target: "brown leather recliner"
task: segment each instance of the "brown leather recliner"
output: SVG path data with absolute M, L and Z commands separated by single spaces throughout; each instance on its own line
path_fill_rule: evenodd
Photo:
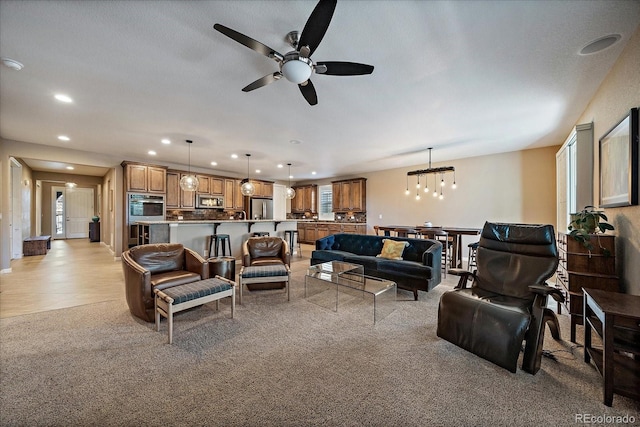
M 243 257 L 243 266 L 259 266 L 285 264 L 290 266 L 291 256 L 288 243 L 282 238 L 274 236 L 265 236 L 263 237 L 251 237 L 245 241 L 242 247 Z M 269 282 L 265 283 L 252 283 L 246 285 L 249 290 L 280 289 L 286 287 L 286 282 Z
M 283 264 L 290 265 L 290 252 L 288 243 L 280 237 L 270 236 L 263 237 L 252 237 L 243 243 L 243 266 L 272 265 Z
M 455 271 L 462 276 L 456 289 L 444 293 L 441 298 L 438 311 L 437 335 L 461 347 L 512 372 L 516 372 L 517 363 L 523 340 L 526 341 L 522 365 L 524 371 L 534 374 L 539 370 L 542 355 L 545 323 L 549 325 L 554 339 L 560 339 L 557 319 L 554 313 L 546 307 L 548 295 L 561 302 L 563 297 L 559 290 L 546 285 L 545 281 L 554 274 L 558 264 L 558 256 L 553 225 L 514 224 L 488 223 L 484 225 L 477 251 L 477 271 L 473 273 L 463 270 Z M 467 288 L 467 279 L 473 279 L 471 288 Z
M 197 281 L 207 279 L 209 274 L 207 261 L 194 251 L 186 248 L 181 244 L 166 244 L 151 244 L 136 246 L 124 252 L 121 257 L 125 281 L 127 303 L 132 314 L 148 322 L 154 322 L 154 289 L 164 289 L 174 286 Z

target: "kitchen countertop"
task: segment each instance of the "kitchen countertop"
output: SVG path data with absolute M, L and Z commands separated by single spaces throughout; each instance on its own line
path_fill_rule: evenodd
M 275 222 L 279 223 L 284 222 L 297 222 L 301 220 L 290 219 L 278 220 L 273 219 L 253 220 L 232 220 L 228 219 L 226 220 L 174 220 L 152 221 L 136 221 L 136 224 L 144 225 L 165 224 L 204 224 L 237 223 L 241 224 L 256 223 L 271 223 Z

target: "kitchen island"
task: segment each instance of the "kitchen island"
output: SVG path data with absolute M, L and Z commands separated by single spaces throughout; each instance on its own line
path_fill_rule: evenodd
M 138 227 L 138 244 L 159 243 L 179 243 L 197 252 L 205 258 L 209 258 L 209 237 L 214 234 L 229 234 L 232 254 L 237 259 L 241 259 L 241 247 L 245 240 L 255 232 L 268 232 L 273 236 L 284 237 L 285 230 L 296 230 L 298 220 L 293 219 L 279 220 L 194 220 L 172 221 L 140 221 L 136 223 Z

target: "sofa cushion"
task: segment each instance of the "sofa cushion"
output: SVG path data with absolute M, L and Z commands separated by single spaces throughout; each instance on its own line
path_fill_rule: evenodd
M 400 260 L 392 260 L 380 259 L 377 265 L 377 269 L 382 272 L 396 275 L 400 277 L 418 277 L 428 279 L 432 278 L 432 268 L 417 262 Z
M 273 257 L 270 256 L 266 257 L 262 257 L 254 259 L 251 260 L 251 266 L 275 265 L 283 265 L 284 263 L 281 257 Z
M 173 271 L 155 274 L 151 276 L 151 283 L 152 289 L 163 289 L 174 286 L 194 282 L 202 279 L 199 274 L 181 270 L 182 271 Z
M 350 263 L 356 264 L 364 266 L 365 274 L 370 274 L 378 269 L 378 263 L 384 259 L 380 258 L 377 258 L 373 256 L 368 256 L 352 254 L 347 255 L 349 256 L 345 256 L 344 261 Z
M 378 257 L 390 259 L 395 260 L 401 260 L 403 251 L 410 244 L 405 241 L 396 241 L 389 239 L 383 239 L 383 246 L 381 250 L 380 254 L 376 255 Z
M 345 256 L 354 255 L 351 253 L 338 250 L 315 250 L 312 254 L 312 259 L 321 263 L 332 261 L 344 261 Z

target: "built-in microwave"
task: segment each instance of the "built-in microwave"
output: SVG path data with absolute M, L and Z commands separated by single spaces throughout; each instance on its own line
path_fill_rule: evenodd
M 201 194 L 197 195 L 197 208 L 211 208 L 224 209 L 224 197 L 220 196 L 216 196 Z

